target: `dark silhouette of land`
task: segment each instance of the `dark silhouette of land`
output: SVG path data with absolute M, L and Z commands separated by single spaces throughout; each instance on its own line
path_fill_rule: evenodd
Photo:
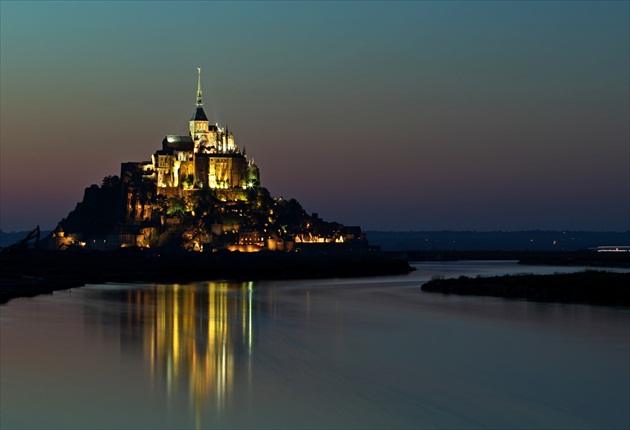
M 599 271 L 585 271 L 576 273 L 562 274 L 540 275 L 527 274 L 490 277 L 477 277 L 473 278 L 464 276 L 450 279 L 433 279 L 421 286 L 421 291 L 446 294 L 499 297 L 513 299 L 523 299 L 542 302 L 576 303 L 611 306 L 630 306 L 630 273 L 615 273 Z
M 412 270 L 406 260 L 391 255 L 373 252 L 341 253 L 336 254 L 297 252 L 267 252 L 249 253 L 231 252 L 205 253 L 164 250 L 121 249 L 116 251 L 93 251 L 79 250 L 57 251 L 31 251 L 19 253 L 0 253 L 0 267 L 2 274 L 0 281 L 0 304 L 14 297 L 31 296 L 52 291 L 77 287 L 90 283 L 119 282 L 144 282 L 165 283 L 219 280 L 248 280 L 352 277 L 403 274 Z
M 630 252 L 599 252 L 583 249 L 575 251 L 540 251 L 524 249 L 418 249 L 401 252 L 349 251 L 332 243 L 325 246 L 305 247 L 299 252 L 273 252 L 243 253 L 224 250 L 212 253 L 186 252 L 176 248 L 123 248 L 113 251 L 100 251 L 77 248 L 64 251 L 55 251 L 17 247 L 18 252 L 0 252 L 0 304 L 14 297 L 28 296 L 81 286 L 87 283 L 118 282 L 146 282 L 167 283 L 224 279 L 244 280 L 351 277 L 404 274 L 412 270 L 408 261 L 507 260 L 517 260 L 524 265 L 587 266 L 595 268 L 617 267 L 630 268 Z M 515 297 L 536 300 L 622 305 L 627 302 L 627 290 L 615 288 L 619 278 L 630 285 L 629 279 L 617 274 L 593 275 L 588 272 L 573 274 L 568 278 L 558 275 L 530 275 L 521 278 L 500 277 L 484 283 L 476 279 L 434 280 L 422 288 L 426 291 L 439 291 L 456 294 L 496 295 L 502 297 Z M 582 237 L 590 237 L 594 244 L 607 239 L 621 239 L 625 233 L 582 233 Z M 508 241 L 515 237 L 523 239 L 525 231 L 515 235 L 508 233 L 486 233 L 496 238 L 506 235 Z M 11 237 L 24 238 L 28 232 L 22 232 Z M 412 240 L 426 234 L 418 231 Z M 551 232 L 544 232 L 549 236 L 556 236 Z

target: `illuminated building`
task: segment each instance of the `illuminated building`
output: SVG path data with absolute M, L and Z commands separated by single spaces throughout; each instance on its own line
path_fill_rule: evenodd
M 367 242 L 359 227 L 347 227 L 335 222 L 325 222 L 315 214 L 309 215 L 295 199 L 274 198 L 260 183 L 259 169 L 236 144 L 233 133 L 226 127 L 211 124 L 203 108 L 201 84 L 201 69 L 198 69 L 197 91 L 194 111 L 188 125 L 188 135 L 165 135 L 161 148 L 152 154 L 149 161 L 121 163 L 121 177 L 105 177 L 101 187 L 94 185 L 86 189 L 84 201 L 60 223 L 50 246 L 55 249 L 77 246 L 95 249 L 115 249 L 121 247 L 156 247 L 173 246 L 192 251 L 215 251 L 226 249 L 231 251 L 252 252 L 263 250 L 284 251 L 296 250 L 318 252 L 367 249 Z
M 236 144 L 233 133 L 227 127 L 221 127 L 217 124 L 211 125 L 203 109 L 201 84 L 201 69 L 198 67 L 198 82 L 195 109 L 189 123 L 189 135 L 166 135 L 162 142 L 162 148 L 153 154 L 150 161 L 122 163 L 121 176 L 126 194 L 126 220 L 128 225 L 151 219 L 151 210 L 142 197 L 152 194 L 164 195 L 168 197 L 175 197 L 202 189 L 223 190 L 219 198 L 224 201 L 245 199 L 244 191 L 248 188 L 254 188 L 260 185 L 259 169 Z

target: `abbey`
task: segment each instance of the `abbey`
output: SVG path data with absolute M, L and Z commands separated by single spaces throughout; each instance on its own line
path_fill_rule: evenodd
M 201 69 L 198 69 L 197 91 L 195 107 L 189 122 L 187 135 L 168 135 L 163 139 L 161 148 L 155 151 L 148 161 L 121 163 L 121 177 L 107 176 L 100 187 L 95 184 L 86 189 L 82 202 L 62 220 L 50 237 L 50 247 L 55 250 L 76 247 L 92 249 L 115 249 L 123 247 L 159 248 L 166 247 L 196 251 L 228 250 L 245 252 L 301 250 L 311 252 L 333 252 L 352 250 L 366 250 L 369 244 L 359 226 L 349 227 L 336 222 L 326 222 L 315 213 L 309 215 L 295 199 L 274 198 L 265 187 L 261 186 L 259 169 L 236 144 L 233 133 L 217 124 L 212 125 L 203 109 L 201 85 Z
M 205 189 L 224 190 L 221 194 L 223 200 L 244 200 L 243 190 L 260 187 L 260 171 L 253 161 L 248 159 L 245 150 L 241 151 L 235 142 L 233 133 L 217 124 L 212 125 L 204 112 L 201 85 L 201 69 L 198 67 L 198 82 L 195 109 L 189 123 L 189 135 L 166 135 L 162 142 L 162 148 L 153 154 L 150 161 L 121 163 L 121 177 L 127 197 L 126 224 L 138 223 L 151 218 L 151 206 L 143 204 L 141 196 L 147 196 L 147 181 L 155 187 L 154 193 L 171 197 L 186 195 L 196 191 Z
M 185 189 L 198 188 L 243 188 L 257 186 L 259 182 L 259 173 L 254 163 L 248 161 L 245 153 L 240 151 L 234 140 L 234 135 L 226 128 L 221 128 L 217 125 L 211 125 L 203 109 L 201 82 L 201 70 L 199 67 L 196 107 L 189 123 L 189 135 L 184 136 L 170 135 L 166 136 L 162 143 L 162 150 L 158 150 L 152 157 L 151 168 L 156 174 L 156 184 L 159 192 L 167 188 Z

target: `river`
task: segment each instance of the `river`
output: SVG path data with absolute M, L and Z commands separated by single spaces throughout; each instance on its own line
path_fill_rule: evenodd
M 433 428 L 630 428 L 630 309 L 441 295 L 421 292 L 419 286 L 433 276 L 488 275 L 576 271 L 580 268 L 529 266 L 496 262 L 415 263 L 417 270 L 409 275 L 371 278 L 249 282 L 202 282 L 187 284 L 99 284 L 31 298 L 15 299 L 0 307 L 0 428 L 103 428 Z

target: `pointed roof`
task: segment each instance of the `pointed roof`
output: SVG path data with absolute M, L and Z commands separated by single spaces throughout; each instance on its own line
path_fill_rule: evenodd
M 195 110 L 191 118 L 191 121 L 208 121 L 207 117 L 202 107 L 198 106 Z

